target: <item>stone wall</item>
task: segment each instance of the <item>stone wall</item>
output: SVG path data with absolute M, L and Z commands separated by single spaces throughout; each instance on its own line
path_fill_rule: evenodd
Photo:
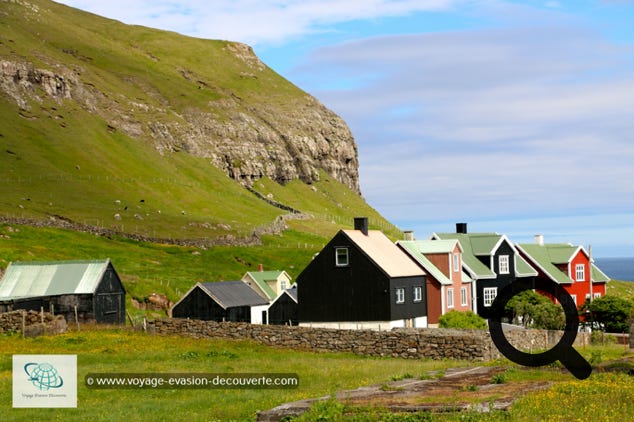
M 149 321 L 146 327 L 149 333 L 163 335 L 181 335 L 202 338 L 212 337 L 253 340 L 262 344 L 281 347 L 322 352 L 350 352 L 361 355 L 402 357 L 404 358 L 461 359 L 484 361 L 502 357 L 491 340 L 488 330 L 417 329 L 396 329 L 388 331 L 356 330 L 344 330 L 290 326 L 262 325 L 243 323 L 205 321 L 173 318 Z M 507 339 L 517 348 L 528 352 L 553 347 L 558 341 L 562 333 L 539 330 L 520 330 L 506 332 Z
M 53 315 L 49 313 L 42 313 L 34 311 L 29 311 L 20 310 L 4 313 L 0 313 L 0 334 L 5 333 L 10 333 L 14 332 L 21 333 L 26 337 L 34 337 L 46 334 L 56 334 L 66 332 L 68 328 L 65 318 L 61 315 Z M 44 321 L 42 324 L 42 316 Z

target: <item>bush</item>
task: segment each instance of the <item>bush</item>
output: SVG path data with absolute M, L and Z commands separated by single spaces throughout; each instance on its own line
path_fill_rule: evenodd
M 487 321 L 471 311 L 457 311 L 453 310 L 443 315 L 439 319 L 439 327 L 442 328 L 467 329 L 487 329 Z

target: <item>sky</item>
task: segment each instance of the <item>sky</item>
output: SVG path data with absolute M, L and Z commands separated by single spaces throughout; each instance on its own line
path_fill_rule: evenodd
M 513 242 L 532 243 L 534 234 L 543 234 L 547 243 L 568 242 L 592 249 L 593 257 L 634 257 L 634 61 L 634 0 L 269 0 L 61 0 L 65 4 L 127 23 L 169 30 L 194 37 L 238 41 L 251 45 L 263 62 L 341 116 L 349 126 L 359 149 L 361 191 L 367 202 L 391 222 L 425 240 L 434 232 L 453 232 L 457 222 L 467 222 L 469 232 L 496 232 L 507 235 Z

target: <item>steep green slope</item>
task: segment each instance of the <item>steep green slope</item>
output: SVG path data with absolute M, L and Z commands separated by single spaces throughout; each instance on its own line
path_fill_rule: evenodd
M 168 32 L 127 25 L 44 0 L 0 2 L 0 215 L 7 221 L 35 220 L 55 224 L 68 222 L 124 234 L 134 234 L 156 239 L 205 239 L 209 244 L 261 243 L 261 233 L 280 231 L 276 219 L 287 212 L 269 204 L 244 188 L 243 184 L 252 184 L 255 190 L 313 217 L 309 220 L 290 220 L 286 225 L 327 239 L 339 227 L 351 225 L 351 216 L 370 215 L 372 224 L 384 226 L 396 237 L 398 232 L 356 194 L 353 179 L 337 180 L 329 171 L 339 158 L 324 159 L 322 168 L 316 167 L 295 139 L 328 116 L 313 99 L 260 62 L 246 46 L 230 42 L 196 39 Z M 220 144 L 245 150 L 244 137 L 255 134 L 259 144 L 242 158 L 221 156 L 215 148 Z M 289 165 L 278 149 L 296 151 L 295 164 L 306 171 L 295 176 L 278 173 Z M 283 187 L 259 172 L 277 164 L 275 179 L 290 182 Z M 336 140 L 314 154 L 326 156 L 331 149 L 343 148 L 344 140 Z M 294 115 L 298 109 L 316 120 L 294 125 Z M 265 125 L 281 136 L 284 146 L 262 129 Z M 261 151 L 270 151 L 275 160 L 268 162 Z M 264 178 L 253 181 L 249 170 Z M 356 158 L 343 161 L 356 167 Z M 288 120 L 271 121 L 277 114 Z

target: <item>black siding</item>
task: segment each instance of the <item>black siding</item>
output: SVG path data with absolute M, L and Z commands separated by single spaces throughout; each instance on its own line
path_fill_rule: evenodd
M 406 303 L 402 305 L 395 305 L 395 288 L 402 283 L 406 288 L 416 282 L 424 287 L 424 276 L 415 277 L 411 280 L 406 278 L 393 281 L 348 238 L 343 232 L 339 232 L 303 271 L 297 278 L 299 310 L 299 320 L 303 322 L 325 322 L 384 321 L 422 316 L 426 314 L 426 306 L 424 300 L 422 307 Z M 348 247 L 349 266 L 341 267 L 335 266 L 335 251 L 336 247 Z
M 200 286 L 196 286 L 193 290 L 178 303 L 172 310 L 172 316 L 175 318 L 186 318 L 203 320 L 208 321 L 214 321 L 251 322 L 251 310 L 249 306 L 229 308 L 225 310 L 208 295 Z
M 298 304 L 287 294 L 283 294 L 269 307 L 268 314 L 268 323 L 276 325 L 284 325 L 290 322 L 293 326 L 298 324 Z

